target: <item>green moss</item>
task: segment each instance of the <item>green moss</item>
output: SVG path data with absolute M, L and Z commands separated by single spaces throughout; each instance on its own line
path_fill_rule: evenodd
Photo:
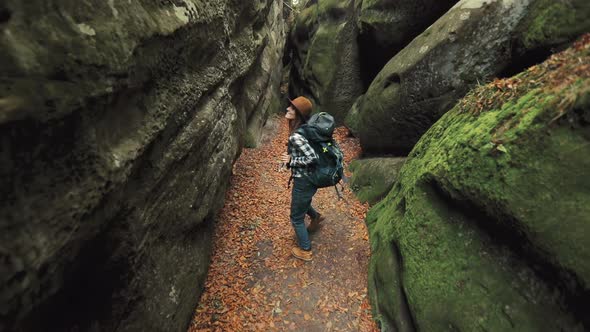
M 583 124 L 590 111 L 585 105 L 590 95 L 590 78 L 581 78 L 570 85 L 524 91 L 497 107 L 477 113 L 464 112 L 459 105 L 442 117 L 422 138 L 414 148 L 400 173 L 398 182 L 384 199 L 370 210 L 367 217 L 373 252 L 370 268 L 370 280 L 396 279 L 397 269 L 381 263 L 389 257 L 382 249 L 392 243 L 398 246 L 403 263 L 401 283 L 418 330 L 430 331 L 449 330 L 481 330 L 500 331 L 514 329 L 521 331 L 556 330 L 582 330 L 581 326 L 559 306 L 559 295 L 542 282 L 526 260 L 504 245 L 500 236 L 527 239 L 510 243 L 517 252 L 533 252 L 559 271 L 572 271 L 584 286 L 590 284 L 590 249 L 586 246 L 590 229 L 590 178 L 583 176 L 590 167 L 590 143 Z M 395 312 L 402 309 L 395 295 L 385 293 L 374 284 L 372 299 L 376 301 L 377 315 L 396 321 Z M 466 104 L 477 104 L 477 94 L 472 94 Z M 499 234 L 487 233 L 488 228 L 504 230 Z M 571 100 L 568 108 L 562 110 L 564 100 Z
M 318 6 L 316 5 L 312 5 L 301 12 L 297 18 L 297 24 L 301 24 L 309 27 L 310 25 L 314 24 L 315 21 L 316 23 L 318 12 L 317 10 Z
M 535 3 L 529 14 L 521 25 L 520 29 L 522 33 L 521 39 L 522 43 L 526 49 L 533 49 L 539 46 L 545 45 L 546 46 L 570 40 L 584 32 L 590 31 L 590 3 L 585 0 L 564 1 L 542 0 Z
M 362 10 L 375 9 L 383 9 L 381 8 L 380 8 L 384 2 L 383 0 L 363 0 L 362 3 L 361 8 Z
M 318 2 L 318 5 L 319 15 L 323 15 L 328 14 L 331 10 L 336 9 L 345 9 L 349 7 L 350 3 L 351 0 L 344 0 L 346 1 L 338 0 L 323 0 Z
M 326 99 L 326 89 L 331 86 L 337 74 L 339 53 L 342 48 L 342 42 L 351 35 L 343 33 L 349 13 L 350 1 L 329 0 L 319 2 L 303 11 L 297 21 L 297 26 L 293 34 L 294 40 L 301 42 L 299 49 L 303 64 L 300 69 L 302 78 L 306 85 L 306 89 L 319 100 Z M 317 112 L 326 104 L 317 103 Z
M 317 30 L 310 44 L 310 50 L 304 68 L 307 77 L 313 78 L 312 83 L 316 84 L 317 91 L 322 91 L 331 81 L 337 68 L 335 59 L 337 58 L 338 40 L 339 33 L 341 30 L 341 26 L 334 24 L 323 24 Z
M 411 331 L 412 322 L 409 312 L 399 308 L 405 308 L 405 301 L 400 276 L 401 270 L 401 262 L 398 251 L 394 243 L 388 242 L 382 242 L 383 245 L 373 248 L 372 253 L 379 257 L 379 265 L 374 265 L 371 271 L 376 272 L 371 274 L 368 279 L 369 285 L 369 295 L 371 302 L 382 306 L 373 309 L 377 309 L 374 319 L 379 322 L 382 331 Z M 395 275 L 392 279 L 387 273 L 380 273 L 380 271 L 394 271 Z M 383 299 L 389 299 L 389 301 L 383 301 Z
M 347 8 L 350 4 L 350 0 L 346 1 L 336 0 L 323 0 L 302 10 L 297 17 L 297 24 L 302 25 L 309 27 L 316 24 L 319 19 L 324 19 L 329 15 L 332 10 L 343 10 Z

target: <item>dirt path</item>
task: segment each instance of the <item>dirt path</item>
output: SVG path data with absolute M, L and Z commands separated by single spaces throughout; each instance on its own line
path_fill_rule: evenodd
M 215 235 L 213 257 L 204 292 L 189 331 L 378 331 L 371 318 L 367 295 L 367 268 L 370 249 L 364 219 L 367 207 L 357 202 L 347 188 L 344 193 L 345 201 L 338 201 L 334 188 L 320 189 L 314 198 L 314 207 L 326 216 L 324 226 L 312 236 L 313 258 L 312 262 L 304 262 L 291 257 L 290 251 L 295 242 L 295 235 L 289 221 L 290 190 L 286 188 L 289 176 L 287 172 L 278 172 L 278 156 L 286 149 L 287 127 L 283 119 L 278 118 L 273 121 L 278 128 L 258 149 L 245 149 L 234 167 L 234 174 L 224 207 L 220 214 Z M 335 135 L 345 154 L 347 163 L 360 153 L 357 140 L 346 137 L 347 130 L 339 127 Z

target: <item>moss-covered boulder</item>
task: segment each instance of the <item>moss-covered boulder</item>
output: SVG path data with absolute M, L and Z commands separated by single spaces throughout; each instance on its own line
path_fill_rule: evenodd
M 359 39 L 362 75 L 365 86 L 368 87 L 377 74 L 392 57 L 441 16 L 459 0 L 417 0 L 413 1 L 401 0 L 364 0 L 356 2 L 359 6 L 357 22 L 359 26 Z
M 353 173 L 350 179 L 350 187 L 357 197 L 362 202 L 367 202 L 372 205 L 376 203 L 388 194 L 397 179 L 398 174 L 406 158 L 367 158 L 353 161 L 350 165 L 350 171 Z
M 558 47 L 571 40 L 582 32 L 586 32 L 590 31 L 590 2 L 586 1 L 568 1 L 538 0 L 532 4 L 530 12 L 518 26 L 513 41 L 514 52 L 518 55 L 524 55 L 534 50 Z
M 213 224 L 224 197 L 232 166 L 246 140 L 248 127 L 253 141 L 272 104 L 272 90 L 279 90 L 273 77 L 280 76 L 282 48 L 286 37 L 282 15 L 282 1 L 177 0 L 173 1 L 133 0 L 118 1 L 88 0 L 5 0 L 0 2 L 0 331 L 185 331 L 194 313 L 209 265 Z
M 357 38 L 357 27 L 355 21 L 355 11 L 354 0 L 321 0 L 303 10 L 298 16 L 290 36 L 293 49 L 289 91 L 290 96 L 304 95 L 312 99 L 315 111 L 325 111 L 333 114 L 337 121 L 342 122 L 352 104 L 363 91 L 361 79 Z
M 387 196 L 370 210 L 367 217 L 372 248 L 369 283 L 372 302 L 384 330 L 459 331 L 579 331 L 590 328 L 587 309 L 590 305 L 590 180 L 590 87 L 590 35 L 573 48 L 513 78 L 495 81 L 472 92 L 433 126 L 416 145 L 400 172 L 399 180 Z
M 544 47 L 551 47 L 570 40 L 589 29 L 590 5 L 584 0 L 562 1 L 558 2 L 543 0 L 512 1 L 500 0 L 483 1 L 479 0 L 462 0 L 388 62 L 372 83 L 367 92 L 357 100 L 346 120 L 346 124 L 359 136 L 365 152 L 407 154 L 425 131 L 457 102 L 471 88 L 507 71 L 518 72 L 528 64 L 524 60 L 535 57 L 529 52 Z

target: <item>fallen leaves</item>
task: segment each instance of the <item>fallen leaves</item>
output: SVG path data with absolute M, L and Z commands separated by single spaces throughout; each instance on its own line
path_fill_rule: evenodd
M 287 187 L 289 172 L 278 172 L 278 157 L 283 153 L 288 136 L 286 123 L 281 119 L 274 119 L 281 122 L 279 131 L 271 142 L 256 149 L 245 149 L 233 168 L 233 174 L 224 205 L 217 219 L 212 260 L 204 290 L 189 331 L 285 331 L 289 330 L 374 331 L 378 330 L 371 316 L 366 287 L 369 253 L 368 235 L 364 221 L 368 205 L 359 203 L 346 187 L 343 193 L 344 200 L 339 201 L 333 188 L 320 189 L 314 198 L 313 206 L 327 217 L 322 228 L 312 236 L 314 259 L 309 264 L 290 257 L 291 248 L 296 242 L 289 219 L 290 191 Z M 345 155 L 345 164 L 360 156 L 361 150 L 357 140 L 351 137 L 347 129 L 340 126 L 334 135 Z
M 485 85 L 479 86 L 469 92 L 459 103 L 460 111 L 476 114 L 497 108 L 506 103 L 522 96 L 526 93 L 535 89 L 542 89 L 546 91 L 562 90 L 573 85 L 577 80 L 590 77 L 590 34 L 585 34 L 572 47 L 562 52 L 553 55 L 543 63 L 530 67 L 522 73 L 510 78 L 501 79 L 497 78 Z M 556 118 L 560 117 L 571 105 L 571 100 L 566 99 L 556 108 Z

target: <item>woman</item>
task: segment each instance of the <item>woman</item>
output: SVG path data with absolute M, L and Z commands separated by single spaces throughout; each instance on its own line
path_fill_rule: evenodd
M 293 183 L 290 213 L 290 219 L 297 237 L 298 245 L 291 250 L 294 257 L 307 261 L 312 260 L 311 242 L 309 238 L 309 232 L 313 232 L 318 228 L 320 223 L 324 218 L 311 206 L 312 198 L 318 189 L 306 178 L 306 172 L 310 172 L 310 167 L 319 160 L 317 155 L 304 136 L 295 131 L 308 120 L 312 110 L 312 104 L 307 98 L 300 96 L 291 101 L 285 117 L 289 122 L 290 135 L 288 145 L 288 152 L 282 155 L 281 160 L 292 172 Z M 305 213 L 311 217 L 311 222 L 307 230 L 304 221 Z

